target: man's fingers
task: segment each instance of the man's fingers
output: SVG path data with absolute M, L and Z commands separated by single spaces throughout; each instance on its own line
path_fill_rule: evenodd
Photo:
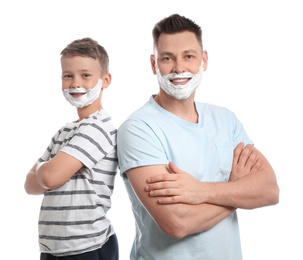
M 182 195 L 178 193 L 180 193 L 180 192 L 178 188 L 165 188 L 161 189 L 156 189 L 149 191 L 149 195 L 152 197 L 164 197 L 171 196 Z
M 247 160 L 246 165 L 251 168 L 253 167 L 253 166 L 256 162 L 257 157 L 257 153 L 253 150 L 252 150 Z
M 237 165 L 238 164 L 241 153 L 244 147 L 244 143 L 242 142 L 238 144 L 234 150 L 233 165 Z
M 171 162 L 169 162 L 168 167 L 170 172 L 175 173 L 179 172 L 180 170 Z
M 176 179 L 174 175 L 173 174 L 169 174 L 167 173 L 165 174 L 160 174 L 152 176 L 151 176 L 148 178 L 147 178 L 146 182 L 149 183 L 163 182 L 168 181 L 172 181 Z
M 262 160 L 261 159 L 257 159 L 255 163 L 253 165 L 251 169 L 252 172 L 260 170 L 260 169 L 262 165 Z
M 246 145 L 242 151 L 238 162 L 240 166 L 246 166 L 247 162 L 249 159 L 253 151 L 253 145 L 249 144 L 247 145 Z

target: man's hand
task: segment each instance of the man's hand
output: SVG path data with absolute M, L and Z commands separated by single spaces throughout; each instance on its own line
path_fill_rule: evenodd
M 163 204 L 183 203 L 190 204 L 200 204 L 205 202 L 205 197 L 203 192 L 202 183 L 189 174 L 176 167 L 171 161 L 167 166 L 171 174 L 164 174 L 156 175 L 147 179 L 147 183 L 145 190 L 151 197 L 159 197 L 158 203 Z M 234 181 L 240 178 L 260 169 L 262 162 L 258 157 L 258 152 L 253 145 L 248 145 L 244 146 L 244 143 L 239 143 L 234 150 L 234 156 L 232 165 L 232 169 L 229 181 Z
M 148 184 L 145 188 L 146 191 L 150 193 L 148 194 L 153 197 L 159 197 L 158 203 L 162 204 L 182 203 L 193 204 L 198 204 L 203 203 L 202 198 L 199 197 L 201 193 L 201 182 L 197 180 L 189 174 L 179 169 L 171 162 L 167 165 L 171 174 L 164 174 L 156 175 L 147 179 Z
M 244 142 L 243 144 L 242 142 L 238 144 L 234 150 L 234 154 L 232 166 L 232 170 L 230 176 L 229 181 L 234 181 L 244 176 L 260 169 L 262 163 L 261 159 L 258 158 L 258 152 L 254 147 L 253 145 L 249 144 L 244 147 Z

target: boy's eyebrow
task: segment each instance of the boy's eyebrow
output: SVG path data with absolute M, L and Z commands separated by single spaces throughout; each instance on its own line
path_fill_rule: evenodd
M 76 71 L 79 73 L 80 72 L 84 73 L 88 73 L 92 71 L 89 69 L 80 69 Z M 73 73 L 71 71 L 67 70 L 63 71 L 61 72 L 63 73 Z

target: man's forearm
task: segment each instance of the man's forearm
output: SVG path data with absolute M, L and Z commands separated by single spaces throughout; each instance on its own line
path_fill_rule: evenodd
M 180 207 L 178 212 L 180 220 L 183 223 L 185 231 L 185 235 L 193 234 L 205 231 L 211 228 L 220 222 L 225 218 L 234 212 L 237 209 L 230 207 L 226 207 L 204 203 L 197 205 L 183 205 Z
M 277 204 L 279 197 L 279 189 L 276 182 L 273 172 L 262 170 L 257 172 L 249 174 L 235 181 L 229 182 L 207 183 L 202 183 L 203 195 L 205 198 L 205 202 L 214 204 L 218 205 L 234 207 L 236 208 L 251 209 Z

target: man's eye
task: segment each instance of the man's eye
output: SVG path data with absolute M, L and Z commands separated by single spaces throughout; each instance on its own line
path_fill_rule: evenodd
M 163 57 L 162 61 L 163 59 L 163 61 L 167 61 L 171 60 L 171 57 Z

